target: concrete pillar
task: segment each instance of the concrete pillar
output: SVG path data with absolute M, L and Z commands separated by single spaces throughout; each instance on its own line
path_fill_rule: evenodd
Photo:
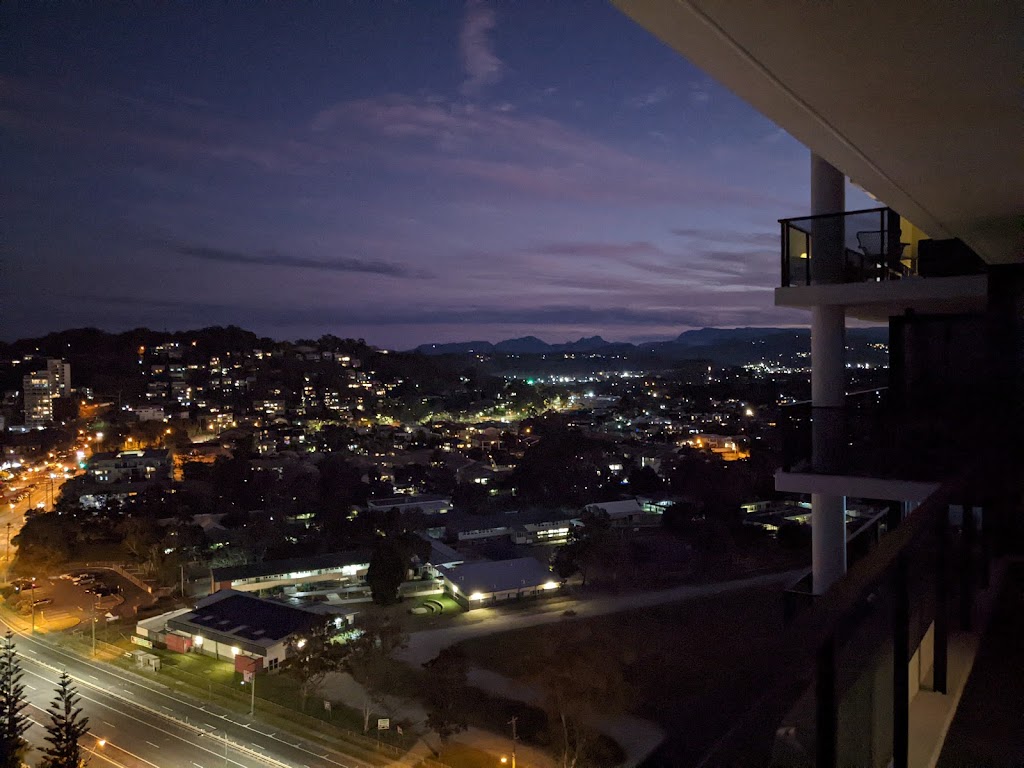
M 845 261 L 845 220 L 841 217 L 811 220 L 811 279 L 813 284 L 842 283 Z M 845 210 L 845 176 L 819 156 L 811 154 L 811 216 L 841 213 Z
M 841 306 L 816 306 L 812 311 L 811 346 L 812 378 L 812 464 L 814 471 L 833 474 L 842 473 L 842 457 L 845 446 L 844 406 L 845 396 L 845 309 Z M 845 497 L 826 494 L 812 494 L 812 549 L 813 593 L 824 593 L 846 571 Z M 837 217 L 812 221 L 811 279 L 816 285 L 842 282 L 845 258 L 844 219 Z M 842 213 L 845 208 L 845 176 L 818 155 L 811 155 L 811 193 L 812 215 Z
M 846 562 L 845 497 L 814 493 L 812 498 L 812 589 L 814 594 L 823 594 L 836 581 L 846 573 Z
M 842 456 L 846 441 L 843 408 L 845 400 L 845 319 L 843 306 L 817 306 L 812 309 L 811 347 L 812 377 L 812 410 L 813 420 L 812 443 L 812 465 L 815 472 L 838 473 L 842 471 Z

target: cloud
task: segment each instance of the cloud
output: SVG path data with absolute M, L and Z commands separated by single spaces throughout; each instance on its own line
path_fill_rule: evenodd
M 180 244 L 173 247 L 174 252 L 186 256 L 207 261 L 258 266 L 267 266 L 310 269 L 339 272 L 375 274 L 396 277 L 425 277 L 426 275 L 412 271 L 401 265 L 379 261 L 371 261 L 348 258 L 342 258 L 329 261 L 322 261 L 301 257 L 290 256 L 272 252 L 248 253 L 201 246 Z
M 495 83 L 501 78 L 505 66 L 494 52 L 489 32 L 496 26 L 495 12 L 482 0 L 467 0 L 466 10 L 459 36 L 459 45 L 462 62 L 467 76 L 460 89 L 463 96 L 474 96 L 486 87 Z
M 507 112 L 475 105 L 430 102 L 398 95 L 338 103 L 317 113 L 309 125 L 326 147 L 359 147 L 364 157 L 370 156 L 395 172 L 417 174 L 428 173 L 470 179 L 539 197 L 590 202 L 639 204 L 672 202 L 787 208 L 793 201 L 775 199 L 760 189 L 729 186 L 718 179 L 696 174 L 692 168 L 648 157 L 623 149 L 557 120 L 534 114 Z
M 697 81 L 689 83 L 689 93 L 691 102 L 695 104 L 705 104 L 710 101 L 711 95 L 707 84 Z
M 612 258 L 642 255 L 660 255 L 664 253 L 660 248 L 648 242 L 640 241 L 621 243 L 593 242 L 570 242 L 547 243 L 532 250 L 537 253 L 551 255 Z
M 717 230 L 698 228 L 675 228 L 670 231 L 675 235 L 686 238 L 725 244 L 750 245 L 770 247 L 779 247 L 779 235 L 776 231 L 772 233 L 762 232 L 744 232 Z
M 663 102 L 669 98 L 670 94 L 669 90 L 664 86 L 657 86 L 651 90 L 640 95 L 629 99 L 626 102 L 628 106 L 639 109 L 645 109 L 654 106 Z

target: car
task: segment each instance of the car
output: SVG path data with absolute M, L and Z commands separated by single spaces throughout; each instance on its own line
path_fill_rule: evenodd
M 34 578 L 22 578 L 18 579 L 15 579 L 12 583 L 16 592 L 20 592 L 24 590 L 29 590 L 35 588 L 35 582 Z
M 68 580 L 72 581 L 76 578 L 73 574 L 69 573 L 65 573 L 58 576 L 62 580 Z
M 32 602 L 33 607 L 40 607 L 54 603 L 52 598 L 40 598 Z

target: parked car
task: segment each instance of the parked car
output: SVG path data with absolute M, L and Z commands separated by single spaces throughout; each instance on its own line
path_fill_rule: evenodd
M 44 606 L 53 603 L 53 598 L 41 598 L 33 601 L 33 607 L 39 607 Z

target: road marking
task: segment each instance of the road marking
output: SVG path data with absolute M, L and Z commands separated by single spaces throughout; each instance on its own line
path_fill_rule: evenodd
M 27 684 L 25 684 L 25 687 L 34 691 L 39 689 L 37 687 Z
M 146 743 L 154 747 L 155 748 L 160 749 L 160 745 L 158 745 L 152 742 L 147 740 Z
M 182 707 L 203 710 L 200 705 L 158 690 L 162 685 L 154 681 L 141 682 L 119 674 L 114 670 L 96 665 L 81 657 L 45 643 L 48 651 L 57 656 L 64 656 L 82 666 L 100 670 L 109 678 L 114 678 L 143 689 L 149 693 L 170 699 Z M 162 717 L 181 727 L 190 727 L 178 718 L 164 715 L 155 709 L 116 694 L 107 688 L 91 683 L 87 683 L 103 693 L 122 700 L 155 717 Z M 348 765 L 328 755 L 320 756 L 301 742 L 292 744 L 279 736 L 263 733 L 261 734 L 281 744 L 287 744 L 296 750 L 320 757 L 328 762 L 341 768 L 349 768 Z M 286 766 L 284 762 L 246 747 L 231 743 L 235 750 L 277 765 Z M 21 631 L 0 618 L 0 622 L 15 631 L 24 641 L 45 644 L 32 636 Z M 184 737 L 172 733 L 134 717 L 120 710 L 114 710 L 129 718 L 150 726 L 180 740 L 187 741 Z M 46 662 L 38 661 L 39 664 L 52 671 L 61 671 Z M 88 699 L 111 710 L 115 708 L 94 699 Z M 241 725 L 221 714 L 222 719 L 235 725 Z M 215 757 L 217 754 L 211 750 L 199 747 Z M 27 652 L 38 655 L 36 651 L 26 647 Z M 243 765 L 232 758 L 231 762 L 239 766 Z M 50 683 L 45 677 L 36 675 Z M 192 742 L 188 742 L 194 746 L 199 746 Z
M 112 728 L 116 728 L 116 726 L 106 721 L 100 721 L 102 722 L 106 725 Z
M 79 692 L 80 698 L 102 707 L 116 711 L 121 715 L 152 729 L 159 731 L 172 738 L 182 741 L 187 744 L 217 757 L 218 753 L 183 736 L 164 729 L 154 723 L 146 721 L 121 710 L 116 710 L 110 705 Z M 168 718 L 155 711 L 147 711 L 144 707 L 142 711 L 146 712 L 155 718 L 164 718 L 183 728 L 189 727 L 174 718 Z M 118 749 L 155 768 L 161 768 L 160 766 L 117 745 Z M 233 764 L 245 768 L 245 764 L 233 758 L 227 760 Z M 25 674 L 34 675 L 45 680 L 43 676 L 36 672 L 24 670 Z M 273 758 L 266 758 L 273 762 L 284 764 Z M 36 705 L 30 705 L 41 711 L 46 711 Z M 235 751 L 239 751 L 235 744 L 231 743 Z

